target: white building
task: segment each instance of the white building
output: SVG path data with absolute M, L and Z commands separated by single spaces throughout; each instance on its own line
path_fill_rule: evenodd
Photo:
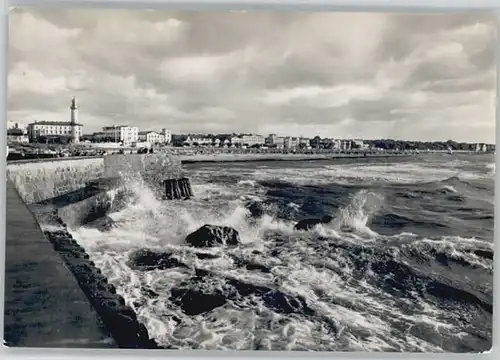
M 170 144 L 172 141 L 172 135 L 171 130 L 165 129 L 166 128 L 162 129 L 161 133 L 164 137 L 164 143 L 166 144 Z
M 369 149 L 369 145 L 364 143 L 364 141 L 359 139 L 356 139 L 352 141 L 354 145 L 356 145 L 357 148 L 362 149 Z
M 83 125 L 78 123 L 78 106 L 75 97 L 73 97 L 70 107 L 70 122 L 40 121 L 36 121 L 27 125 L 27 131 L 30 142 L 38 142 L 41 137 L 48 138 L 52 137 L 69 138 L 74 143 L 78 143 L 83 133 Z
M 38 142 L 42 138 L 59 137 L 63 137 L 72 138 L 73 133 L 72 129 L 74 129 L 76 136 L 81 137 L 83 134 L 83 124 L 73 124 L 70 122 L 62 122 L 40 121 L 36 121 L 28 125 L 28 136 L 30 142 Z
M 115 126 L 102 127 L 102 131 L 105 137 L 111 138 L 115 142 L 121 142 L 127 146 L 138 141 L 139 139 L 138 128 L 124 125 L 113 125 Z
M 238 145 L 236 144 L 242 145 L 243 143 L 243 138 L 238 136 L 235 136 L 230 139 L 231 144 L 234 145 Z
M 208 145 L 212 144 L 212 139 L 203 137 L 194 137 L 188 136 L 184 143 L 187 145 L 191 146 L 194 145 Z
M 486 144 L 482 144 L 478 143 L 477 145 L 476 143 L 476 152 L 486 152 L 487 150 L 487 146 Z
M 305 148 L 310 148 L 311 142 L 309 138 L 306 138 L 302 137 L 300 138 L 299 139 L 299 145 L 300 145 Z
M 347 151 L 351 150 L 353 141 L 349 140 L 342 140 L 338 139 L 333 141 L 334 149 L 337 150 L 343 151 Z
M 284 137 L 278 136 L 275 134 L 270 134 L 265 140 L 265 144 L 270 147 L 274 146 L 277 148 L 282 149 L 284 146 Z
M 20 129 L 22 130 L 27 134 L 28 125 L 16 122 L 11 121 L 7 121 L 7 129 Z
M 226 147 L 226 148 L 231 145 L 231 143 L 230 139 L 226 138 L 215 138 L 213 141 L 213 145 L 216 147 Z
M 138 133 L 138 140 L 141 142 L 146 142 L 152 145 L 164 144 L 165 142 L 165 137 L 163 134 L 153 131 L 143 131 Z
M 285 137 L 284 140 L 284 148 L 287 149 L 296 149 L 299 145 L 299 138 L 295 137 Z
M 231 138 L 231 143 L 233 144 L 237 144 L 249 146 L 258 145 L 264 145 L 265 143 L 265 139 L 263 136 L 259 135 L 255 135 L 251 134 L 253 135 L 246 135 L 238 136 Z
M 13 142 L 22 143 L 28 143 L 29 141 L 29 136 L 28 138 L 27 132 L 22 129 L 16 128 L 9 128 L 11 129 L 7 129 L 7 142 L 9 143 Z

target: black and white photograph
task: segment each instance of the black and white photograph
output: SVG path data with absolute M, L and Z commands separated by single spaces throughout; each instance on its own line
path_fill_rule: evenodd
M 492 13 L 321 12 L 139 10 L 97 7 L 76 8 L 54 7 L 14 7 L 8 14 L 7 134 L 4 346 L 20 348 L 85 348 L 187 350 L 221 350 L 349 352 L 482 353 L 492 348 L 497 22 Z

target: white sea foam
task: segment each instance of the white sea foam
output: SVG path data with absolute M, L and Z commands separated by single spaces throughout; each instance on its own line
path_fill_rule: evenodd
M 300 205 L 293 202 L 291 202 L 287 204 L 288 207 L 295 210 L 299 210 L 301 206 Z
M 443 189 L 451 193 L 457 193 L 457 191 L 453 186 L 449 185 L 445 185 L 444 187 L 443 185 Z
M 238 183 L 238 185 L 243 186 L 249 186 L 254 187 L 256 185 L 256 181 L 254 180 L 240 180 Z
M 198 183 L 193 183 L 191 187 L 193 192 L 198 198 L 207 199 L 211 198 L 215 196 L 224 197 L 232 197 L 233 193 L 226 187 L 221 186 L 217 184 L 211 183 L 200 184 Z
M 376 237 L 378 234 L 372 230 L 367 225 L 369 220 L 378 210 L 383 203 L 383 197 L 376 193 L 365 190 L 361 190 L 354 195 L 349 205 L 341 209 L 340 213 L 336 218 L 334 222 L 338 229 L 357 232 L 361 234 L 366 235 L 372 238 Z

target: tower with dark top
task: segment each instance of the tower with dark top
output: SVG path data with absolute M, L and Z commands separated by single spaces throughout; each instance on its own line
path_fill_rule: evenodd
M 79 141 L 79 137 L 78 128 L 77 123 L 78 125 L 78 110 L 79 106 L 78 105 L 75 97 L 73 97 L 72 100 L 70 108 L 71 112 L 71 137 L 72 143 L 78 143 Z

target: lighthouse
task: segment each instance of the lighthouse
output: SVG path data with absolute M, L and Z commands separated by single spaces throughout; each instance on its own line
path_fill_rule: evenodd
M 75 97 L 73 97 L 72 100 L 70 108 L 71 114 L 71 122 L 70 120 L 71 126 L 71 139 L 72 143 L 77 143 L 79 142 L 78 123 L 78 110 L 79 106 L 78 105 Z

